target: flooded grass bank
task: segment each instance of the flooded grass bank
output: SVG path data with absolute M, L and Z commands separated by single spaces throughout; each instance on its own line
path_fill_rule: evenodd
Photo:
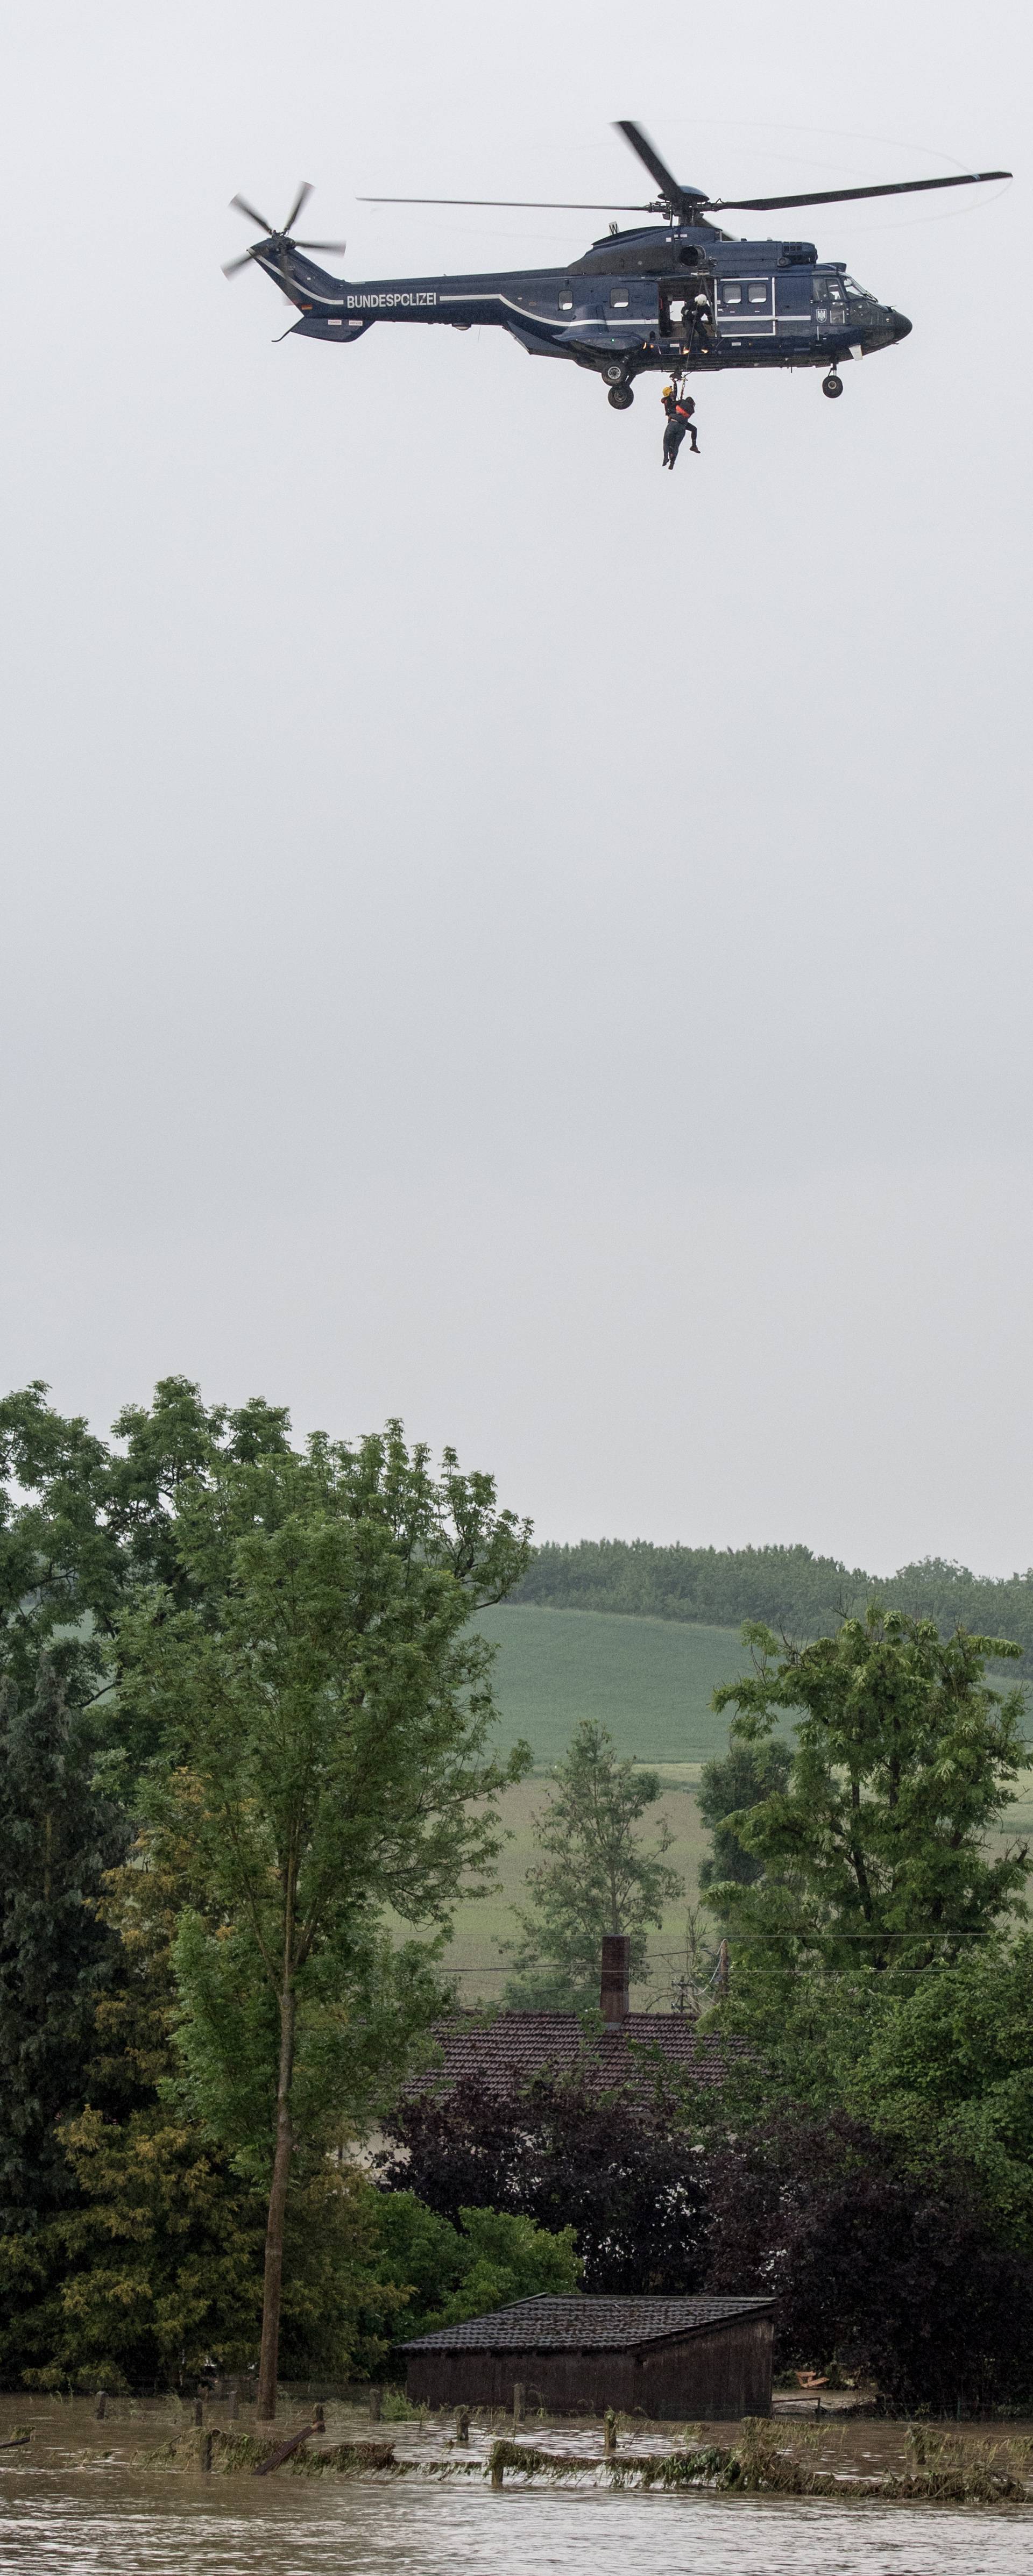
M 292 2437 L 307 2432 L 303 2446 L 273 2471 L 276 2478 L 456 2473 L 505 2477 L 612 2481 L 672 2489 L 703 2482 L 746 2491 L 823 2495 L 839 2484 L 869 2495 L 988 2502 L 1004 2484 L 1003 2502 L 1033 2501 L 1033 2422 L 1004 2425 L 899 2422 L 846 2411 L 803 2420 L 782 2411 L 761 2422 L 684 2425 L 616 2417 L 614 2453 L 606 2452 L 601 2421 L 531 2414 L 520 2428 L 499 2411 L 471 2409 L 466 2438 L 458 2439 L 455 2414 L 416 2410 L 399 2420 L 371 2423 L 367 2407 L 340 2399 L 326 2401 L 318 2429 L 312 2430 L 312 2408 L 293 2396 L 281 2403 L 274 2432 L 256 2426 L 253 2407 L 206 2399 L 197 2424 L 194 2399 L 107 2397 L 101 2419 L 93 2399 L 0 2395 L 0 2493 L 26 2474 L 124 2470 L 151 2476 L 249 2475 Z

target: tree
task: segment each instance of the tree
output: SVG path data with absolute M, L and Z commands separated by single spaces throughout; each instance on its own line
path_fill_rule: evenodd
M 535 2295 L 570 2295 L 578 2290 L 582 2269 L 571 2226 L 549 2232 L 525 2215 L 461 2206 L 457 2226 L 423 2206 L 410 2190 L 377 2195 L 375 2221 L 380 2248 L 377 2273 L 407 2297 L 394 2319 L 396 2334 L 406 2339 Z
M 628 1760 L 618 1761 L 609 1731 L 592 1721 L 582 1720 L 562 1762 L 554 1767 L 552 1800 L 535 1819 L 536 1842 L 545 1857 L 526 1874 L 533 1894 L 532 1910 L 516 1909 L 524 1940 L 513 1949 L 518 1975 L 507 1985 L 505 2001 L 526 2008 L 580 2008 L 598 2002 L 601 1941 L 605 1933 L 630 1936 L 632 1978 L 644 1976 L 647 1956 L 646 1927 L 661 1923 L 664 1906 L 682 1893 L 682 1880 L 663 1860 L 674 1838 L 664 1822 L 648 1847 L 634 1831 L 638 1820 L 661 1795 L 660 1777 Z
M 780 1740 L 759 1744 L 733 1742 L 727 1755 L 703 1765 L 697 1797 L 700 1819 L 711 1831 L 712 1852 L 701 1864 L 699 1878 L 700 1889 L 706 1889 L 716 1880 L 752 1885 L 762 1874 L 763 1862 L 743 1845 L 728 1818 L 759 1805 L 773 1794 L 786 1791 L 791 1765 L 791 1748 Z
M 75 2194 L 36 2239 L 50 2291 L 25 2379 L 37 2387 L 191 2385 L 211 2362 L 224 2371 L 251 2368 L 261 2316 L 262 2251 L 267 2210 L 260 2177 L 236 2169 L 228 2152 L 197 2118 L 176 2062 L 172 2036 L 178 2002 L 172 1961 L 179 1917 L 188 1905 L 203 1906 L 203 1890 L 189 1879 L 190 1847 L 143 1832 L 126 1865 L 109 1874 L 99 1911 L 119 1939 L 114 1980 L 99 1998 L 84 2108 L 58 2126 Z M 377 2319 L 369 2314 L 369 2288 L 377 2263 L 376 2195 L 348 2161 L 315 2160 L 292 2193 L 287 2219 L 281 2353 L 288 2376 L 343 2376 L 376 2363 L 388 2347 L 382 2328 L 402 2295 L 377 2289 Z
M 77 2097 L 91 2049 L 96 2001 L 111 1978 L 116 1944 L 98 1918 L 96 1905 L 106 1871 L 125 1849 L 121 1815 L 93 1788 L 91 1751 L 83 1726 L 70 1720 L 62 1687 L 48 1657 L 42 1656 L 31 1700 L 21 1705 L 12 1680 L 0 1684 L 0 1848 L 4 1854 L 0 1892 L 0 2204 L 6 2229 L 32 2223 L 41 2206 L 50 2205 L 68 2189 L 53 2124 Z
M 704 2155 L 675 2093 L 661 2081 L 652 2083 L 645 2055 L 638 2088 L 598 2092 L 592 2079 L 589 2046 L 582 2077 L 563 2080 L 546 2077 L 496 2093 L 467 2078 L 443 2097 L 428 2087 L 402 2099 L 389 2117 L 391 2141 L 380 2171 L 387 2186 L 409 2186 L 424 2206 L 455 2225 L 470 2204 L 520 2215 L 555 2233 L 572 2226 L 589 2294 L 687 2293 L 701 2286 L 706 2269 Z
M 952 2168 L 962 2173 L 1008 2236 L 1033 2256 L 1033 1938 L 1026 1932 L 1014 1940 L 971 1944 L 952 1965 L 883 1988 L 878 2010 L 854 2018 L 852 2032 L 843 2028 L 838 2093 L 854 2112 L 896 2142 L 896 2150 L 919 2177 Z
M 797 1713 L 796 1744 L 788 1786 L 724 1820 L 766 1874 L 751 1886 L 727 1878 L 710 1886 L 706 1901 L 735 1927 L 738 1958 L 752 1978 L 766 1973 L 765 1960 L 789 1964 L 807 1953 L 833 1968 L 917 1966 L 950 1958 L 1005 1918 L 1025 1911 L 1021 1893 L 1027 1872 L 1027 1845 L 1017 1844 L 992 1855 L 987 1840 L 1003 1823 L 1023 1754 L 1021 1687 L 1003 1696 L 985 1680 L 984 1658 L 1015 1656 L 1018 1648 L 959 1630 L 942 1642 L 934 1624 L 872 1607 L 865 1620 L 847 1619 L 836 1634 L 802 1647 L 784 1646 L 762 1626 L 744 1631 L 754 1650 L 755 1672 L 714 1692 L 715 1707 L 735 1706 L 732 1737 L 738 1745 L 766 1745 L 780 1716 Z
M 47 1651 L 71 1709 L 94 1706 L 103 1699 L 109 1728 L 118 1718 L 111 1692 L 116 1624 L 127 1598 L 145 1584 L 161 1582 L 181 1607 L 189 1597 L 189 1577 L 178 1556 L 176 1506 L 186 1486 L 206 1483 L 220 1463 L 286 1453 L 290 1417 L 256 1398 L 241 1407 L 206 1406 L 195 1383 L 175 1375 L 158 1381 L 151 1407 L 126 1406 L 115 1422 L 116 1449 L 92 1432 L 83 1417 L 64 1417 L 46 1403 L 47 1386 L 38 1380 L 0 1400 L 0 1670 L 12 1677 L 23 1699 L 32 1694 L 39 1654 Z
M 407 1449 L 398 1424 L 352 1448 L 317 1435 L 305 1450 L 210 1461 L 206 1480 L 188 1479 L 175 1497 L 176 1552 L 188 1598 L 182 1607 L 168 1584 L 123 1617 L 119 1632 L 122 1698 L 140 1734 L 162 1750 L 149 1795 L 155 1824 L 185 1842 L 207 1905 L 182 1916 L 175 1949 L 181 2055 L 196 2106 L 244 2169 L 263 2174 L 268 2196 L 258 2407 L 262 2418 L 274 2415 L 287 2208 L 291 2183 L 389 2098 L 441 1999 L 433 1962 L 461 1884 L 484 1885 L 499 1844 L 494 1794 L 528 1767 L 524 1745 L 503 1768 L 487 1754 L 492 1651 L 468 1623 L 475 1606 L 503 1597 L 525 1563 L 527 1533 L 497 1507 L 491 1478 L 462 1475 L 451 1451 L 435 1480 L 424 1448 Z M 383 1925 L 387 1906 L 405 1922 L 436 1926 L 437 1942 L 394 1944 Z
M 1007 2245 L 962 2177 L 945 2167 L 919 2180 L 892 2141 L 876 2136 L 867 2125 L 834 2111 L 819 2121 L 776 2115 L 745 2136 L 727 2137 L 708 2159 L 709 2265 L 706 2288 L 715 2294 L 762 2292 L 775 2298 L 776 2367 L 839 2367 L 875 2380 L 885 2403 L 899 2410 L 971 2411 L 1026 2399 L 1031 2382 L 1029 2310 L 1033 2279 L 1029 2262 Z
M 176 1996 L 171 1957 L 179 1911 L 192 1894 L 182 1849 L 157 1855 L 150 1837 L 139 1834 L 125 1863 L 106 1874 L 95 1910 L 115 1945 L 110 1977 L 94 2001 L 89 2062 L 73 2105 L 58 2124 L 54 2142 L 65 2158 L 65 2201 L 46 2233 L 55 2287 L 28 2382 L 41 2387 L 141 2385 L 193 2381 L 209 2357 L 228 2369 L 246 2365 L 255 2344 L 264 2208 L 256 2185 L 238 2175 L 183 2102 L 171 2039 Z

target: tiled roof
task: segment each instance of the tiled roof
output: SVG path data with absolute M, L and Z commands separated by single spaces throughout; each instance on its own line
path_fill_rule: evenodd
M 412 2340 L 401 2346 L 406 2352 L 517 2349 L 530 2350 L 611 2351 L 637 2348 L 647 2343 L 680 2338 L 692 2332 L 771 2311 L 773 2300 L 762 2297 L 560 2297 L 536 2296 Z
M 650 2092 L 657 2059 L 673 2073 L 709 2087 L 721 2082 L 731 2058 L 746 2053 L 746 2043 L 735 2039 L 697 2038 L 693 2020 L 677 2014 L 629 2013 L 623 2022 L 587 2038 L 577 2014 L 510 2011 L 481 2026 L 467 2019 L 439 2023 L 435 2032 L 444 2063 L 421 2076 L 413 2090 L 447 2091 L 463 2079 L 474 2079 L 489 2092 L 504 2093 L 545 2074 L 581 2072 L 592 2092 L 630 2085 L 638 2092 Z

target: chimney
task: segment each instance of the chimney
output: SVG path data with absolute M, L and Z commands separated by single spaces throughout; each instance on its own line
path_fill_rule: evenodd
M 612 2026 L 623 2024 L 629 2011 L 630 1937 L 623 1935 L 605 1935 L 602 1940 L 600 2009 L 605 2025 Z

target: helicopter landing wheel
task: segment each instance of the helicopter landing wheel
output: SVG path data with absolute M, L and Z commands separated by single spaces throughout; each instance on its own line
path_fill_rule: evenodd
M 612 386 L 609 391 L 608 400 L 611 406 L 621 411 L 630 407 L 634 399 L 633 387 L 629 384 L 620 383 Z
M 615 360 L 605 364 L 602 372 L 604 381 L 609 385 L 616 386 L 626 382 L 626 369 L 623 361 Z
M 822 380 L 822 391 L 830 400 L 841 396 L 844 390 L 843 382 L 833 370 Z

